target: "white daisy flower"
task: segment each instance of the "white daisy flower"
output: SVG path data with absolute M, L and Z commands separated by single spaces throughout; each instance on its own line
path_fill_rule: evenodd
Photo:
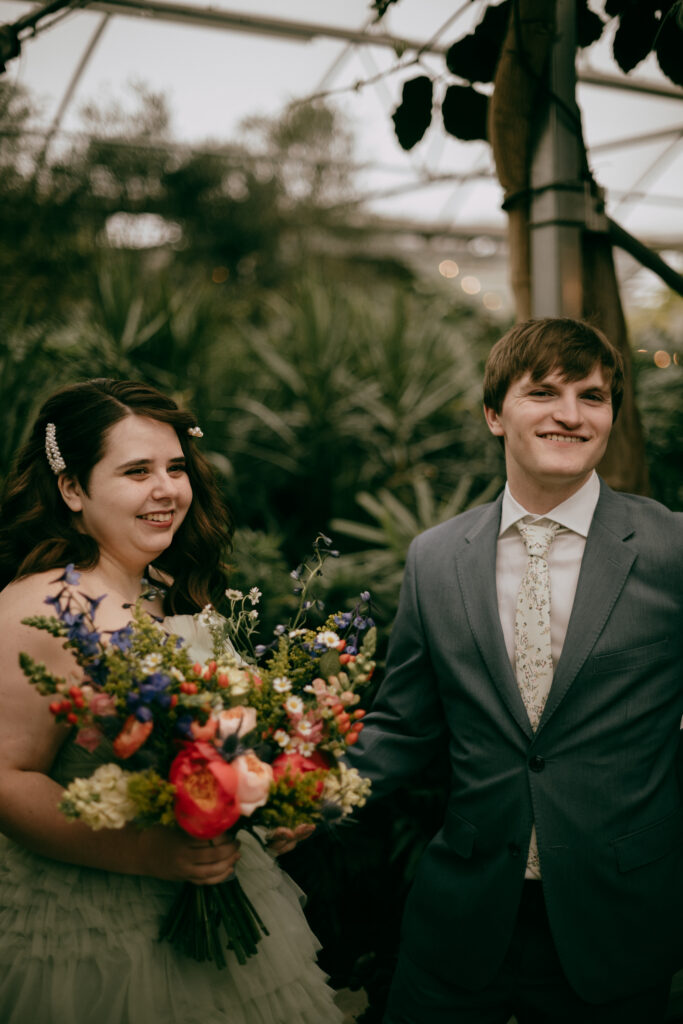
M 252 587 L 249 592 L 248 596 L 250 601 L 252 605 L 257 605 L 262 595 L 260 590 L 256 587 Z
M 273 737 L 275 741 L 279 746 L 284 748 L 289 744 L 290 740 L 289 734 L 285 730 L 279 729 L 274 732 Z
M 291 689 L 291 681 L 286 677 L 276 677 L 273 681 L 272 685 L 274 690 L 278 693 L 288 693 Z
M 333 631 L 326 630 L 319 633 L 316 637 L 316 643 L 325 646 L 330 649 L 335 649 L 340 643 L 340 638 L 338 634 Z
M 303 713 L 304 707 L 303 702 L 299 696 L 292 695 L 285 701 L 284 706 L 288 714 L 293 715 L 299 715 Z
M 235 589 L 230 588 L 225 591 L 225 596 L 231 601 L 235 601 L 242 600 L 244 596 L 241 590 Z
M 162 655 L 156 652 L 147 654 L 140 662 L 142 671 L 146 674 L 152 674 L 162 663 Z

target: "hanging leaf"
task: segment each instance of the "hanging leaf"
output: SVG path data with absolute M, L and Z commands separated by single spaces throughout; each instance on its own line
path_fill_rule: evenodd
M 627 73 L 648 55 L 652 48 L 659 23 L 653 9 L 641 3 L 624 10 L 619 20 L 619 26 L 614 38 L 613 49 L 614 58 L 622 70 Z
M 487 119 L 488 97 L 471 87 L 453 85 L 448 88 L 442 105 L 442 114 L 444 126 L 448 133 L 464 141 L 487 140 Z
M 655 51 L 658 63 L 663 73 L 675 84 L 683 87 L 683 25 L 679 17 L 669 16 L 665 21 L 655 43 Z
M 388 8 L 391 4 L 397 2 L 397 0 L 375 0 L 371 5 L 371 9 L 377 13 L 376 22 L 380 21 L 382 19 Z
M 487 7 L 483 19 L 476 27 L 473 33 L 466 36 L 452 45 L 446 53 L 446 63 L 449 70 L 454 74 L 469 81 L 489 82 L 493 80 L 507 29 L 511 0 L 504 0 L 502 4 Z
M 577 10 L 576 14 L 577 20 L 577 43 L 580 48 L 584 48 L 589 46 L 600 38 L 605 24 L 599 16 L 589 8 L 587 0 L 583 0 L 577 6 Z
M 392 117 L 398 142 L 404 150 L 410 150 L 415 144 L 421 140 L 430 124 L 432 117 L 432 107 L 433 85 L 431 79 L 426 76 L 420 76 L 406 82 L 403 87 L 401 104 L 397 107 Z

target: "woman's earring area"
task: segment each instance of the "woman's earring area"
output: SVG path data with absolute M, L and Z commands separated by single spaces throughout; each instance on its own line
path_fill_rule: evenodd
M 79 484 L 71 477 L 65 474 L 61 474 L 58 478 L 57 482 L 62 498 L 69 509 L 73 512 L 81 512 L 83 507 Z

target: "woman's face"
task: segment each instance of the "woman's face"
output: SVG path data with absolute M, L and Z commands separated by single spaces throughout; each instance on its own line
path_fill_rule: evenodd
M 170 545 L 192 502 L 192 492 L 180 443 L 173 426 L 148 418 L 130 414 L 112 426 L 106 437 L 104 455 L 91 471 L 87 495 L 77 483 L 64 485 L 63 496 L 71 510 L 80 514 L 81 529 L 96 540 L 102 553 L 121 565 L 139 572 Z

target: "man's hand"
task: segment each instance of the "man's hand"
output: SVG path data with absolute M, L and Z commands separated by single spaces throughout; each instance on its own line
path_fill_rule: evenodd
M 270 852 L 275 856 L 279 856 L 288 852 L 294 849 L 299 841 L 309 838 L 315 830 L 316 826 L 312 824 L 302 824 L 297 826 L 293 830 L 285 827 L 279 827 L 273 830 L 268 836 L 268 847 Z

